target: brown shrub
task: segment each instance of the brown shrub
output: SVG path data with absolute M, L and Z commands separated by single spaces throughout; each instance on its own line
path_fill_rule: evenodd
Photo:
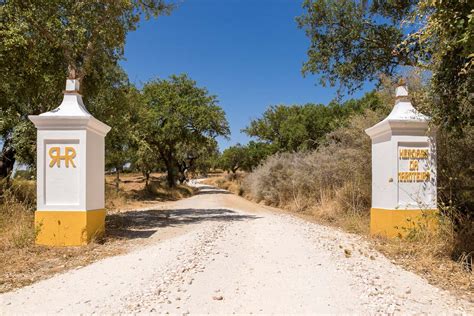
M 244 182 L 244 187 L 253 198 L 277 206 L 285 207 L 294 211 L 309 211 L 322 218 L 331 221 L 343 214 L 347 214 L 360 216 L 367 215 L 370 205 L 371 171 L 370 141 L 363 130 L 381 120 L 381 115 L 373 111 L 367 111 L 364 115 L 354 116 L 346 127 L 338 129 L 327 136 L 326 143 L 316 151 L 303 153 L 282 153 L 271 156 L 260 166 L 247 176 Z

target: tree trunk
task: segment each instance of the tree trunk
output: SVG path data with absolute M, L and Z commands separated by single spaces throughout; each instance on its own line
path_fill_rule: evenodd
M 172 188 L 176 186 L 176 175 L 175 168 L 172 162 L 172 159 L 168 158 L 164 158 L 163 160 L 165 164 L 165 166 L 167 170 L 167 183 L 168 187 Z
M 176 185 L 176 179 L 175 181 L 176 176 L 173 167 L 167 167 L 167 183 L 170 188 L 174 188 Z
M 174 188 L 176 185 L 176 172 L 175 168 L 176 163 L 173 158 L 173 154 L 171 150 L 167 150 L 158 146 L 158 148 L 161 160 L 164 162 L 167 172 L 167 184 L 169 188 Z
M 116 167 L 116 176 L 115 183 L 116 191 L 119 192 L 120 175 L 120 169 Z
M 149 184 L 150 172 L 146 171 L 145 174 L 145 188 L 148 189 Z
M 7 137 L 5 138 L 4 139 L 4 143 L 0 156 L 0 177 L 2 178 L 6 178 L 8 183 L 11 174 L 13 170 L 15 162 L 15 152 L 11 144 L 11 138 Z

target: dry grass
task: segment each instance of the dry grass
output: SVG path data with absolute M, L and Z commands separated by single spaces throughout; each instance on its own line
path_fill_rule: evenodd
M 34 198 L 36 194 L 34 182 L 26 180 L 19 180 L 13 182 L 8 190 L 3 188 L 5 184 L 2 184 L 2 190 L 0 209 L 0 248 L 3 253 L 5 249 L 13 248 L 20 249 L 24 248 L 31 244 L 35 237 L 35 232 L 33 223 L 34 217 L 34 209 L 36 202 Z
M 445 219 L 439 223 L 439 229 L 435 230 L 419 229 L 414 229 L 407 238 L 403 239 L 396 238 L 392 239 L 377 237 L 371 239 L 377 249 L 396 262 L 421 275 L 431 283 L 445 289 L 449 290 L 474 303 L 474 274 L 472 270 L 472 265 L 466 265 L 465 253 L 459 254 L 460 249 L 469 249 L 464 245 L 459 245 L 460 240 L 466 242 L 463 236 L 459 236 L 458 232 L 455 229 L 453 223 Z
M 36 192 L 34 181 L 20 180 L 13 181 L 11 186 L 8 190 L 1 184 L 0 225 L 0 293 L 30 284 L 59 272 L 86 265 L 99 259 L 124 252 L 134 240 L 129 235 L 125 225 L 117 225 L 114 214 L 120 210 L 128 210 L 167 201 L 172 201 L 193 195 L 193 189 L 186 186 L 179 186 L 171 190 L 164 185 L 160 174 L 153 175 L 149 188 L 145 188 L 143 176 L 136 174 L 126 174 L 121 177 L 120 189 L 118 192 L 112 185 L 114 180 L 113 176 L 106 176 L 106 206 L 108 214 L 106 218 L 106 236 L 86 246 L 78 247 L 47 247 L 35 245 L 34 211 L 36 206 L 35 196 Z
M 150 181 L 148 187 L 145 187 L 145 179 L 141 174 L 133 173 L 128 174 L 121 174 L 118 192 L 115 185 L 115 175 L 106 175 L 106 208 L 109 210 L 116 210 L 124 208 L 129 209 L 144 206 L 158 202 L 169 201 L 175 201 L 192 195 L 194 191 L 190 186 L 180 185 L 174 188 L 168 188 L 165 184 L 164 174 L 155 173 L 150 176 Z
M 469 301 L 474 302 L 474 274 L 465 270 L 460 261 L 451 259 L 444 251 L 440 253 L 439 250 L 446 248 L 446 243 L 440 240 L 439 236 L 434 236 L 433 239 L 420 240 L 408 242 L 404 240 L 396 239 L 373 238 L 372 242 L 375 248 L 397 263 L 409 270 L 414 272 L 426 279 L 429 283 L 447 290 Z
M 242 181 L 245 173 L 228 174 L 222 173 L 214 174 L 210 177 L 201 182 L 210 185 L 221 188 L 240 196 L 243 196 L 244 192 L 242 185 Z

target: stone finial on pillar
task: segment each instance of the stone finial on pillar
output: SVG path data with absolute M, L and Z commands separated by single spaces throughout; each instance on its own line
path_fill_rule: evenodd
M 38 131 L 37 138 L 37 210 L 35 214 L 35 225 L 38 232 L 36 240 L 37 244 L 57 246 L 83 245 L 91 241 L 94 237 L 102 234 L 105 228 L 104 187 L 104 138 L 110 129 L 107 125 L 94 118 L 86 109 L 79 93 L 79 81 L 75 79 L 67 79 L 63 100 L 59 107 L 51 111 L 37 115 L 32 115 L 28 118 L 33 122 Z

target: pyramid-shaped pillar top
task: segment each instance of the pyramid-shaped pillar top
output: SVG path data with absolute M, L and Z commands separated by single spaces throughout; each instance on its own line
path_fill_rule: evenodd
M 395 105 L 390 114 L 385 119 L 373 126 L 365 130 L 365 131 L 372 139 L 381 135 L 386 135 L 387 133 L 394 134 L 401 131 L 408 132 L 412 132 L 417 135 L 424 133 L 427 131 L 430 118 L 416 110 L 413 106 L 410 100 L 407 86 L 404 84 L 400 84 L 396 89 L 396 98 Z
M 93 117 L 87 110 L 83 102 L 81 94 L 79 93 L 80 83 L 78 79 L 67 79 L 62 103 L 56 109 L 37 115 L 31 115 L 29 118 L 39 130 L 51 129 L 55 130 L 59 129 L 63 130 L 86 129 L 90 130 L 104 136 L 109 132 L 110 127 Z

